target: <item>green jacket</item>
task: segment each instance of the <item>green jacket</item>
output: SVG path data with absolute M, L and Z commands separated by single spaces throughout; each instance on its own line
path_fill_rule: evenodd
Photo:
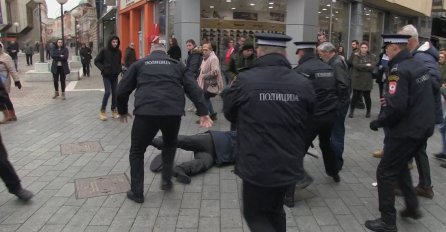
M 372 90 L 373 86 L 373 81 L 372 72 L 376 64 L 375 58 L 372 54 L 368 53 L 363 56 L 358 53 L 354 53 L 352 58 L 351 81 L 351 87 L 353 90 L 368 91 Z
M 228 63 L 228 66 L 227 70 L 230 76 L 231 80 L 234 80 L 235 77 L 243 67 L 244 68 L 251 66 L 256 58 L 256 55 L 254 54 L 246 58 L 242 56 L 242 51 L 241 51 L 237 53 L 232 54 L 230 59 Z

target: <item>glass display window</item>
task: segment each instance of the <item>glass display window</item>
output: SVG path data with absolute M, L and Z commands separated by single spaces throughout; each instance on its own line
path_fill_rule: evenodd
M 363 41 L 367 41 L 369 44 L 369 52 L 376 55 L 380 54 L 382 46 L 382 40 L 381 35 L 383 30 L 384 24 L 384 12 L 378 10 L 373 8 L 367 7 L 363 7 Z
M 348 36 L 349 32 L 349 4 L 343 1 L 321 0 L 318 11 L 319 19 L 319 24 L 320 30 L 318 35 L 325 35 L 327 40 L 329 41 L 339 49 L 340 46 L 346 51 L 347 46 L 349 46 Z M 315 40 L 317 39 L 315 34 Z

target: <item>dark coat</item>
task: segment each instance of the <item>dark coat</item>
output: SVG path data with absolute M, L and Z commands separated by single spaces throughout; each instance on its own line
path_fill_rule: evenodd
M 171 46 L 167 52 L 167 53 L 170 57 L 171 58 L 179 61 L 181 57 L 181 50 L 179 46 L 177 45 L 173 45 L 175 46 Z
M 383 127 L 387 128 L 386 135 L 390 138 L 398 138 L 425 139 L 431 136 L 434 130 L 435 116 L 433 112 L 435 108 L 434 95 L 432 86 L 432 78 L 429 74 L 427 68 L 415 60 L 407 50 L 403 50 L 398 54 L 389 62 L 390 72 L 387 81 L 387 85 L 383 95 L 387 106 L 383 106 L 377 121 L 379 127 Z
M 240 73 L 231 86 L 222 93 L 223 101 L 223 110 L 226 118 L 231 122 L 236 123 L 238 152 L 236 157 L 235 172 L 242 180 L 261 187 L 268 187 L 289 186 L 302 179 L 304 174 L 303 159 L 305 152 L 305 136 L 306 124 L 313 113 L 313 108 L 316 97 L 311 84 L 308 80 L 291 69 L 289 61 L 282 55 L 273 53 L 259 57 L 249 69 Z
M 120 41 L 118 37 L 116 36 L 112 36 L 109 40 L 106 48 L 103 48 L 100 52 L 96 57 L 94 61 L 94 63 L 98 68 L 101 72 L 102 76 L 105 78 L 112 78 L 116 77 L 121 73 L 122 69 L 121 61 L 122 57 L 122 53 L 119 49 Z M 118 39 L 118 44 L 116 48 L 113 48 L 111 43 L 113 39 Z
M 59 60 L 62 64 L 63 69 L 65 74 L 66 75 L 70 73 L 70 71 L 68 63 L 69 52 L 67 48 L 65 47 L 60 48 L 62 49 L 58 49 L 56 48 L 51 51 L 51 58 L 53 59 L 51 67 L 51 72 L 54 74 L 58 73 L 57 72 L 57 63 Z
M 240 51 L 240 52 L 232 54 L 230 59 L 228 63 L 228 67 L 227 70 L 229 73 L 232 81 L 241 69 L 251 66 L 254 62 L 256 58 L 256 56 L 254 53 L 250 56 L 248 57 L 244 57 L 242 53 L 244 51 Z
M 373 86 L 373 79 L 372 72 L 375 67 L 376 63 L 374 57 L 369 53 L 363 56 L 359 52 L 353 54 L 352 60 L 351 81 L 351 86 L 353 90 L 368 91 L 372 90 Z
M 129 96 L 135 89 L 134 112 L 135 115 L 145 115 L 149 116 L 164 115 L 170 115 L 175 116 L 184 115 L 185 99 L 185 92 L 192 101 L 197 109 L 197 114 L 201 116 L 208 115 L 208 110 L 204 98 L 204 94 L 196 82 L 183 64 L 176 60 L 169 58 L 165 52 L 161 51 L 154 51 L 148 56 L 138 61 L 131 65 L 118 85 L 117 96 L 117 103 L 119 114 L 127 114 L 128 110 L 128 102 Z
M 203 59 L 202 56 L 202 52 L 200 47 L 195 47 L 192 51 L 188 52 L 188 57 L 186 61 L 186 68 L 192 73 L 195 78 L 196 79 L 197 79 L 200 73 L 200 69 L 201 63 Z
M 212 131 L 212 130 L 208 132 L 211 134 L 213 142 L 216 155 L 216 159 L 215 161 L 218 167 L 219 166 L 227 164 L 232 164 L 235 162 L 237 150 L 236 136 L 236 132 L 234 131 Z
M 17 42 L 16 41 L 13 45 L 12 43 L 8 46 L 7 51 L 9 55 L 10 55 L 13 60 L 17 59 L 17 55 L 19 51 L 19 46 Z
M 91 51 L 92 50 L 88 47 L 83 47 L 81 48 L 79 54 L 80 52 L 81 62 L 84 64 L 89 64 L 92 58 Z
M 348 65 L 344 59 L 338 55 L 334 55 L 328 62 L 328 63 L 332 68 L 333 66 L 335 76 L 337 81 L 338 98 L 341 104 L 348 104 L 350 100 L 351 85 L 351 81 L 350 76 L 348 70 Z
M 134 48 L 128 47 L 125 52 L 124 59 L 124 64 L 126 68 L 127 66 L 127 68 L 137 60 L 136 58 L 136 54 Z

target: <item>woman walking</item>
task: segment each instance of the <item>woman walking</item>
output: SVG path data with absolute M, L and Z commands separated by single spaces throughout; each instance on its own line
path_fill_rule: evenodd
M 66 99 L 65 93 L 66 79 L 66 75 L 70 73 L 68 62 L 69 51 L 65 46 L 62 39 L 58 39 L 56 42 L 55 47 L 51 52 L 51 56 L 53 60 L 52 62 L 51 71 L 53 75 L 53 79 L 55 91 L 55 96 L 54 94 L 53 99 L 57 98 L 59 95 L 59 81 L 60 79 L 61 90 L 61 94 L 62 100 Z
M 88 47 L 87 47 L 85 43 L 82 43 L 80 51 L 81 60 L 83 71 L 83 76 L 86 77 L 84 76 L 90 77 L 90 66 L 92 57 L 91 53 L 91 49 Z
M 20 89 L 22 87 L 16 70 L 14 67 L 14 63 L 10 55 L 4 52 L 4 45 L 0 41 L 0 77 L 1 81 L 4 86 L 5 90 L 4 103 L 0 105 L 0 109 L 2 110 L 4 115 L 4 119 L 0 121 L 0 123 L 6 123 L 12 121 L 17 121 L 17 119 L 13 105 L 9 96 L 10 89 L 11 83 L 11 76 L 14 81 L 15 86 Z
M 167 53 L 170 57 L 171 58 L 176 60 L 180 60 L 181 56 L 181 49 L 178 45 L 176 38 L 170 38 L 169 43 L 169 51 L 168 49 Z
M 366 105 L 366 113 L 365 117 L 368 118 L 370 117 L 371 105 L 371 100 L 370 93 L 372 89 L 373 85 L 372 71 L 375 67 L 376 63 L 372 55 L 368 52 L 369 47 L 367 42 L 362 42 L 360 45 L 360 50 L 352 55 L 352 62 L 351 83 L 353 94 L 350 107 L 350 112 L 349 117 L 352 118 L 354 117 L 354 112 L 356 104 L 362 95 Z

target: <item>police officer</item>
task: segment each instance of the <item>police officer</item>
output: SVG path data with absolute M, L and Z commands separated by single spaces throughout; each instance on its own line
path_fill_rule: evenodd
M 413 58 L 407 49 L 408 35 L 382 35 L 389 61 L 390 74 L 387 79 L 387 85 L 384 93 L 384 97 L 381 101 L 382 109 L 377 120 L 371 122 L 370 127 L 373 131 L 383 126 L 386 131 L 384 142 L 384 154 L 377 168 L 377 174 L 379 205 L 379 209 L 381 213 L 381 218 L 366 221 L 364 226 L 373 231 L 397 231 L 394 189 L 395 184 L 399 185 L 405 199 L 406 207 L 400 214 L 401 217 L 409 217 L 416 219 L 421 218 L 418 201 L 414 191 L 407 163 L 433 133 L 435 120 L 435 114 L 425 112 L 434 112 L 435 106 L 432 81 L 427 68 Z
M 283 208 L 283 202 L 286 190 L 304 177 L 303 160 L 305 152 L 305 126 L 312 115 L 312 111 L 315 99 L 315 94 L 310 83 L 307 79 L 293 71 L 285 53 L 286 42 L 292 39 L 288 36 L 284 35 L 260 33 L 255 35 L 257 40 L 257 52 L 258 58 L 250 68 L 238 74 L 231 87 L 223 91 L 223 110 L 226 118 L 230 121 L 236 123 L 238 152 L 236 157 L 235 172 L 243 181 L 243 214 L 251 231 L 269 231 L 286 232 L 285 212 Z
M 171 178 L 174 158 L 177 146 L 177 138 L 180 126 L 181 118 L 184 113 L 185 100 L 184 98 L 185 92 L 193 102 L 197 109 L 197 113 L 200 117 L 200 125 L 203 127 L 212 127 L 212 121 L 209 117 L 206 105 L 205 105 L 202 91 L 198 86 L 191 72 L 187 71 L 185 66 L 179 61 L 169 58 L 163 45 L 159 44 L 153 44 L 150 55 L 134 63 L 127 71 L 124 77 L 119 84 L 117 97 L 118 101 L 118 110 L 121 122 L 127 122 L 128 110 L 128 102 L 129 96 L 136 88 L 134 104 L 134 112 L 135 118 L 132 129 L 131 136 L 131 145 L 129 158 L 131 170 L 131 189 L 127 193 L 127 197 L 135 202 L 142 203 L 144 200 L 143 192 L 144 174 L 144 154 L 148 146 L 159 130 L 161 130 L 164 142 L 164 146 L 162 150 L 162 159 L 164 168 L 162 172 L 161 190 L 170 190 L 172 186 Z

